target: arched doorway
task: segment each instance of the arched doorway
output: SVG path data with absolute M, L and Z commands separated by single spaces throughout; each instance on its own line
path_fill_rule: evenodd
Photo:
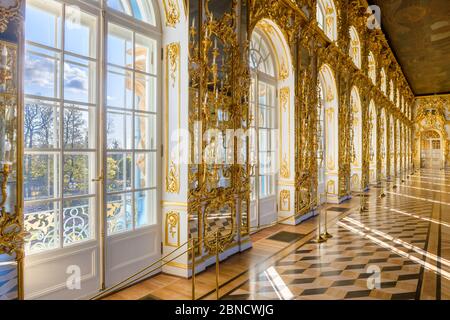
M 269 19 L 263 19 L 257 23 L 252 33 L 250 47 L 250 67 L 251 75 L 250 98 L 251 140 L 251 151 L 252 175 L 250 179 L 252 188 L 250 210 L 250 227 L 254 230 L 263 225 L 269 224 L 277 220 L 279 214 L 283 217 L 293 215 L 295 189 L 289 187 L 295 176 L 293 167 L 294 161 L 293 156 L 294 144 L 293 130 L 294 126 L 293 91 L 294 78 L 291 69 L 292 63 L 288 45 L 279 27 Z
M 361 101 L 358 89 L 355 87 L 353 87 L 351 93 L 351 102 L 350 102 L 352 114 L 351 131 L 352 144 L 351 151 L 352 158 L 351 165 L 351 191 L 361 191 L 362 163 L 362 112 Z
M 421 137 L 421 154 L 421 168 L 430 169 L 442 169 L 443 149 L 441 135 L 437 131 L 431 130 L 426 131 L 422 132 Z
M 319 74 L 319 85 L 320 101 L 318 107 L 318 120 L 319 146 L 318 151 L 322 154 L 318 154 L 318 198 L 322 204 L 325 200 L 332 203 L 338 203 L 339 201 L 337 192 L 338 180 L 338 143 L 337 139 L 338 135 L 338 101 L 336 84 L 332 69 L 326 64 L 321 67 Z

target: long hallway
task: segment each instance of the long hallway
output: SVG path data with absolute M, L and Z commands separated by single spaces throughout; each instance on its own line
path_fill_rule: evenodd
M 311 240 L 270 265 L 256 267 L 247 281 L 227 295 L 224 299 L 395 299 L 450 299 L 450 293 L 450 171 L 439 171 L 423 170 L 395 186 L 391 183 L 386 189 L 386 198 L 378 197 L 382 189 L 372 188 L 368 198 L 368 211 L 351 210 L 328 230 L 334 236 L 325 243 L 317 244 Z

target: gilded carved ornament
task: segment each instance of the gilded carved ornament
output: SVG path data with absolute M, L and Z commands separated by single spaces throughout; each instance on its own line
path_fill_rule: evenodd
M 174 161 L 170 161 L 170 164 L 168 170 L 168 174 L 166 178 L 166 192 L 171 193 L 179 193 L 180 189 L 179 176 L 179 167 Z
M 280 193 L 280 211 L 290 211 L 290 191 L 288 190 L 281 190 Z
M 165 227 L 165 246 L 179 247 L 180 243 L 180 213 L 175 211 L 169 211 L 171 212 L 167 212 L 166 216 Z
M 174 27 L 180 20 L 180 10 L 178 2 L 178 0 L 163 0 L 166 18 L 166 25 L 170 27 Z
M 5 32 L 7 28 L 10 21 L 17 19 L 22 19 L 20 11 L 21 5 L 23 0 L 0 0 L 0 33 L 1 33 Z
M 167 46 L 168 57 L 169 71 L 172 87 L 174 87 L 176 82 L 177 76 L 177 72 L 179 67 L 180 49 L 180 44 L 178 43 L 172 43 Z

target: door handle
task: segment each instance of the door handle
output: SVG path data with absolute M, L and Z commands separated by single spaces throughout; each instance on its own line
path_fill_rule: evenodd
M 93 182 L 99 182 L 103 181 L 104 177 L 103 178 L 103 173 L 101 173 L 97 178 L 90 180 Z

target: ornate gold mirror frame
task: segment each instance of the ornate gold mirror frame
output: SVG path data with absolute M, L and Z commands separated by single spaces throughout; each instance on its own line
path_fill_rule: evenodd
M 19 134 L 21 111 L 19 108 L 19 94 L 18 59 L 18 49 L 17 45 L 9 42 L 0 41 L 0 174 L 1 184 L 0 213 L 0 254 L 6 254 L 14 257 L 18 264 L 19 268 L 19 278 L 21 273 L 20 270 L 23 257 L 23 246 L 25 234 L 22 227 L 22 218 L 20 200 L 19 196 L 21 188 L 21 175 L 18 169 L 21 165 Z M 19 298 L 22 297 L 21 285 L 19 283 Z

